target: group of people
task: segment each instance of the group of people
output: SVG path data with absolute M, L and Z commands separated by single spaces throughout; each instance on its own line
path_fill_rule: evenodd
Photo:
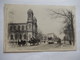
M 17 44 L 18 42 L 18 46 L 24 46 L 28 44 L 26 43 L 29 43 L 31 47 L 32 44 L 32 46 L 37 45 L 39 45 L 40 41 L 40 39 L 32 37 L 29 41 L 22 40 L 18 40 Z

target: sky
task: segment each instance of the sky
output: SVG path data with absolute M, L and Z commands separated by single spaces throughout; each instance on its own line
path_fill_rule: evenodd
M 36 17 L 37 21 L 38 27 L 43 33 L 44 34 L 53 33 L 59 37 L 61 38 L 65 37 L 64 36 L 63 32 L 61 35 L 60 33 L 65 25 L 64 23 L 63 25 L 63 23 L 65 19 L 63 17 L 55 18 L 54 19 L 54 15 L 49 15 L 53 13 L 49 10 L 51 9 L 55 11 L 59 11 L 61 8 L 63 10 L 68 9 L 74 11 L 74 7 L 72 6 L 59 6 L 45 5 L 16 5 L 12 4 L 14 5 L 6 5 L 5 8 L 5 12 L 7 13 L 5 13 L 7 16 L 6 20 L 7 20 L 9 24 L 9 22 L 18 23 L 27 23 L 27 12 L 29 9 L 33 10 L 34 16 Z

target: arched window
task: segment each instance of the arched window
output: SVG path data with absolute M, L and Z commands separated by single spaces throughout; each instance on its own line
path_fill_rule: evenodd
M 22 30 L 24 30 L 24 26 L 22 26 Z
M 22 39 L 22 35 L 20 34 L 19 38 L 20 36 L 20 39 Z
M 11 34 L 10 39 L 13 40 L 13 35 L 12 36 Z
M 26 34 L 24 34 L 24 39 L 26 39 Z
M 20 30 L 20 26 L 18 26 L 18 30 Z
M 31 28 L 31 24 L 29 24 L 29 28 Z
M 15 39 L 17 40 L 18 39 L 18 35 L 16 33 L 15 35 Z

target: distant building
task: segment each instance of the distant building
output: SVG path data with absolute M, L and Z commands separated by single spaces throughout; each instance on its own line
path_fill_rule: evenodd
M 52 37 L 53 38 L 58 37 L 53 33 L 49 33 L 48 32 L 47 37 Z
M 17 42 L 18 40 L 22 40 L 29 41 L 33 36 L 35 38 L 37 35 L 37 20 L 34 15 L 33 11 L 30 9 L 29 9 L 27 13 L 28 16 L 27 21 L 26 23 L 9 23 L 8 26 L 8 32 L 9 34 L 8 35 L 10 42 Z
M 49 45 L 50 44 L 57 43 L 57 41 L 61 38 L 57 37 L 54 33 L 49 33 L 47 34 L 48 40 Z

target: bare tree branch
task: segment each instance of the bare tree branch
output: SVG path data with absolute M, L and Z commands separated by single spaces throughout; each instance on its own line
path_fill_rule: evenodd
M 67 35 L 66 39 L 70 40 L 70 41 L 74 40 L 74 31 L 73 22 L 74 16 L 72 12 L 72 11 L 65 9 L 67 10 L 61 10 L 61 12 L 53 11 L 55 10 L 49 10 L 52 11 L 54 17 L 55 16 L 57 18 L 60 16 L 64 17 L 65 19 L 64 23 L 66 23 L 66 26 L 65 24 L 63 32 L 65 35 L 66 37 Z M 61 31 L 61 33 L 62 33 L 62 32 Z M 73 42 L 74 42 L 75 41 L 73 41 Z

